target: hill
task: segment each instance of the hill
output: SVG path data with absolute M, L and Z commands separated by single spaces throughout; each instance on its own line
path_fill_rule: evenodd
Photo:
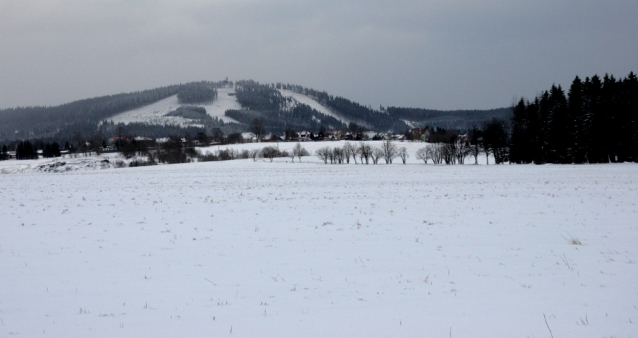
M 98 136 L 102 138 L 113 134 L 118 125 L 125 125 L 128 133 L 159 137 L 172 134 L 195 134 L 199 131 L 211 132 L 218 130 L 225 134 L 248 131 L 253 121 L 258 118 L 266 132 L 281 133 L 290 127 L 297 130 L 342 129 L 354 128 L 386 132 L 401 132 L 414 127 L 428 126 L 461 129 L 466 129 L 492 117 L 508 117 L 511 109 L 439 111 L 415 108 L 390 107 L 377 110 L 342 97 L 296 85 L 279 83 L 273 84 L 264 84 L 251 80 L 230 81 L 225 80 L 216 82 L 202 81 L 156 88 L 142 91 L 91 98 L 51 107 L 21 107 L 0 110 L 0 141 L 6 142 L 28 139 L 46 139 L 61 141 Z M 205 109 L 206 115 L 194 119 L 173 112 L 186 105 Z

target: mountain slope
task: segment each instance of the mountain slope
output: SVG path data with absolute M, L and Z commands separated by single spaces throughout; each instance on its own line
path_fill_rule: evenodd
M 179 103 L 177 95 L 174 95 L 149 105 L 120 113 L 110 118 L 115 124 L 122 123 L 126 124 L 131 123 L 144 123 L 161 125 L 168 124 L 182 126 L 202 126 L 197 121 L 186 119 L 176 116 L 166 116 L 167 114 L 184 105 Z M 225 111 L 231 109 L 241 109 L 242 107 L 237 101 L 232 87 L 217 88 L 218 96 L 212 103 L 202 104 L 195 104 L 195 106 L 204 108 L 209 116 L 220 119 L 224 122 L 238 122 L 233 119 L 224 115 Z
M 260 120 L 267 132 L 281 133 L 287 128 L 311 130 L 356 128 L 384 132 L 401 132 L 413 127 L 434 126 L 449 128 L 465 129 L 492 117 L 509 117 L 509 108 L 477 111 L 439 111 L 415 108 L 390 107 L 379 111 L 339 96 L 330 95 L 326 92 L 288 84 L 264 84 L 251 80 L 241 80 L 234 83 L 226 80 L 217 82 L 202 81 L 163 87 L 137 92 L 111 95 L 77 101 L 54 107 L 23 107 L 0 110 L 0 142 L 29 139 L 51 139 L 63 141 L 81 137 L 86 139 L 97 133 L 100 138 L 111 136 L 118 124 L 126 124 L 128 134 L 154 134 L 152 135 L 195 133 L 200 129 L 210 133 L 214 129 L 220 129 L 224 134 L 249 130 L 252 122 L 256 119 Z M 187 106 L 204 108 L 208 117 L 204 119 L 189 119 L 174 113 L 176 109 Z

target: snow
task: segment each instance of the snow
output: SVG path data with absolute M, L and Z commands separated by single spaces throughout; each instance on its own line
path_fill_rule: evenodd
M 321 113 L 335 118 L 343 123 L 348 124 L 350 120 L 342 116 L 328 107 L 324 106 L 318 102 L 314 99 L 303 94 L 298 93 L 288 90 L 279 89 L 279 91 L 283 97 L 290 97 L 296 102 L 300 103 L 305 104 L 316 110 Z
M 285 157 L 274 162 L 244 160 L 118 169 L 81 170 L 55 174 L 25 171 L 1 175 L 0 200 L 0 336 L 174 337 L 179 336 L 288 337 L 404 336 L 463 337 L 550 337 L 545 317 L 554 337 L 636 337 L 638 316 L 638 224 L 638 178 L 635 164 L 585 165 L 436 166 L 419 164 L 367 165 L 323 165 L 312 155 L 293 165 Z M 29 161 L 3 161 L 0 166 L 7 169 Z
M 182 126 L 191 126 L 202 127 L 197 121 L 175 116 L 164 116 L 181 106 L 178 102 L 177 95 L 174 95 L 149 105 L 139 108 L 118 114 L 108 120 L 117 123 L 125 123 L 125 124 L 138 122 L 143 123 L 162 125 L 167 124 Z M 204 107 L 209 115 L 220 119 L 225 122 L 236 122 L 238 121 L 224 115 L 225 111 L 229 109 L 241 109 L 241 106 L 234 95 L 228 95 L 234 93 L 234 89 L 229 86 L 224 88 L 218 88 L 218 97 L 212 104 L 204 105 L 195 105 L 193 106 Z
M 224 88 L 218 88 L 218 97 L 212 104 L 208 105 L 202 105 L 206 110 L 208 114 L 213 117 L 217 117 L 225 122 L 238 122 L 231 118 L 224 115 L 226 111 L 231 109 L 236 110 L 242 109 L 242 107 L 236 98 L 234 88 L 230 87 L 226 87 Z
M 183 126 L 193 126 L 202 127 L 197 121 L 175 116 L 164 116 L 182 105 L 178 103 L 177 94 L 149 105 L 118 114 L 109 119 L 116 123 L 123 123 L 127 124 L 136 122 L 161 125 L 168 124 Z M 220 119 L 225 122 L 236 122 L 238 121 L 224 115 L 227 110 L 232 109 L 239 110 L 243 108 L 237 100 L 234 88 L 230 86 L 228 87 L 218 88 L 218 97 L 213 103 L 206 105 L 196 105 L 194 106 L 204 107 L 209 115 Z M 292 97 L 293 101 L 292 107 L 298 103 L 306 104 L 323 114 L 334 117 L 346 124 L 350 122 L 350 120 L 329 109 L 310 97 L 287 90 L 279 90 L 283 97 Z
M 192 124 L 193 120 L 175 116 L 164 116 L 182 105 L 178 104 L 177 94 L 169 97 L 149 105 L 139 108 L 118 114 L 109 119 L 113 121 L 115 124 L 122 123 L 142 123 L 162 125 L 167 124 L 182 126 L 187 126 Z
M 0 174 L 31 173 L 60 173 L 74 171 L 82 171 L 104 169 L 115 167 L 117 161 L 121 161 L 127 163 L 137 158 L 126 160 L 118 154 L 114 153 L 108 153 L 97 156 L 93 154 L 86 156 L 82 154 L 75 154 L 65 155 L 55 158 L 42 158 L 35 160 L 14 160 L 0 161 Z

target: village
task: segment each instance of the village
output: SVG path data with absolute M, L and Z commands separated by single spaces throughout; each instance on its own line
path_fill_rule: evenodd
M 201 147 L 245 143 L 300 142 L 357 141 L 392 141 L 429 142 L 433 132 L 432 128 L 427 127 L 423 128 L 414 128 L 402 134 L 387 133 L 372 131 L 362 131 L 322 130 L 315 132 L 304 130 L 300 131 L 288 130 L 281 134 L 270 133 L 259 135 L 253 132 L 235 133 L 227 135 L 209 135 L 204 132 L 199 132 L 193 138 L 189 135 L 183 136 L 160 137 L 155 139 L 144 136 L 133 136 L 124 134 L 114 135 L 107 139 L 95 137 L 87 141 L 66 142 L 64 146 L 60 146 L 57 142 L 50 143 L 41 141 L 14 142 L 8 146 L 3 146 L 0 152 L 0 160 L 19 159 L 17 160 L 57 157 L 78 153 L 88 154 L 93 153 L 99 154 L 120 152 L 127 147 L 137 149 L 155 149 L 168 142 L 175 142 L 180 143 L 185 147 Z M 458 137 L 466 140 L 467 136 L 463 135 Z

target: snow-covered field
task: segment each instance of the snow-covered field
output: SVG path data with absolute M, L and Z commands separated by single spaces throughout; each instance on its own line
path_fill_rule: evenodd
M 177 95 L 174 95 L 149 105 L 139 108 L 118 114 L 108 120 L 117 123 L 135 123 L 137 122 L 162 125 L 169 124 L 183 126 L 201 126 L 194 120 L 173 116 L 164 116 L 182 105 L 178 102 Z M 218 97 L 212 104 L 204 105 L 196 105 L 194 106 L 204 107 L 209 116 L 220 118 L 223 122 L 236 122 L 238 121 L 224 115 L 225 111 L 231 109 L 241 109 L 241 106 L 234 95 L 228 95 L 234 93 L 234 88 L 226 87 L 228 88 L 218 88 Z
M 401 165 L 322 165 L 308 157 L 302 163 L 235 161 L 70 172 L 61 174 L 23 173 L 0 175 L 0 337 L 16 336 L 91 337 L 222 337 L 551 337 L 637 337 L 638 326 L 638 180 L 636 164 L 571 166 L 543 165 L 465 166 Z

